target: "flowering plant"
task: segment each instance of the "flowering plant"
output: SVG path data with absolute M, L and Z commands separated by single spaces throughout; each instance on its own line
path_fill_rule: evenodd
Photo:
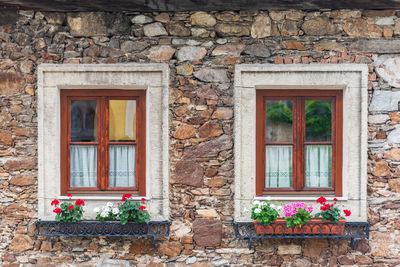
M 303 202 L 294 202 L 284 206 L 283 210 L 285 219 L 286 219 L 286 223 L 288 228 L 292 228 L 296 226 L 301 226 L 307 222 L 311 220 L 311 214 L 314 208 L 310 205 L 308 205 Z
M 275 210 L 281 208 L 281 206 L 277 207 L 273 204 L 271 204 L 268 202 L 261 202 L 257 200 L 252 203 L 253 205 L 252 209 L 251 210 L 251 218 L 266 225 L 268 225 L 272 223 L 272 222 L 276 220 L 279 214 L 277 210 Z
M 51 206 L 55 206 L 53 212 L 56 213 L 56 218 L 55 216 L 56 221 L 71 222 L 77 222 L 81 220 L 84 212 L 83 207 L 85 205 L 84 200 L 78 199 L 75 202 L 75 204 L 71 204 L 70 202 L 62 202 L 60 205 L 60 202 L 56 199 L 51 202 Z M 68 194 L 67 196 L 71 199 L 72 195 Z
M 119 210 L 120 211 L 119 216 L 122 225 L 126 224 L 129 220 L 130 221 L 141 223 L 148 223 L 150 220 L 150 215 L 146 210 L 146 206 L 144 205 L 146 200 L 144 197 L 141 202 L 137 201 L 134 201 L 131 199 L 132 195 L 130 194 L 124 194 L 122 197 L 123 204 L 120 205 Z
M 96 220 L 101 221 L 114 221 L 118 219 L 118 216 L 120 212 L 118 207 L 114 207 L 113 203 L 109 202 L 106 205 L 101 208 L 96 207 L 94 210 L 97 216 L 96 215 Z
M 321 217 L 323 222 L 327 221 L 328 220 L 333 223 L 335 223 L 344 218 L 345 217 L 341 216 L 341 211 L 337 205 L 336 206 L 338 199 L 336 198 L 333 199 L 334 203 L 330 204 L 326 202 L 326 198 L 322 197 L 319 197 L 316 202 L 320 204 L 320 209 L 321 211 L 315 214 L 316 219 L 317 218 Z M 351 211 L 346 209 L 343 211 L 346 217 L 351 215 Z

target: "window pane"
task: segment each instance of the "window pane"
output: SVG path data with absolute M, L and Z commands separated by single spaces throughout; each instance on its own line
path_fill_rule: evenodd
M 331 177 L 332 171 L 331 160 L 332 154 L 330 145 L 306 145 L 305 150 L 305 187 L 331 187 Z
M 330 141 L 331 139 L 332 110 L 332 100 L 306 100 L 305 107 L 305 112 L 306 134 L 306 141 Z
M 97 187 L 97 146 L 71 145 L 71 150 L 70 155 L 71 161 L 70 165 L 71 173 L 71 187 Z
M 109 141 L 132 141 L 136 140 L 136 100 L 109 100 Z
M 293 116 L 293 102 L 289 100 L 279 100 L 275 101 L 269 100 L 266 103 L 266 142 L 292 142 L 293 138 L 293 128 L 292 124 Z
M 109 145 L 109 187 L 135 187 L 135 166 L 136 158 L 135 160 L 136 152 L 136 145 Z
M 97 137 L 97 100 L 71 100 L 71 141 L 76 142 L 85 142 L 96 141 Z
M 275 146 L 266 146 L 266 188 L 275 188 L 284 187 L 282 188 L 292 187 L 292 146 L 283 146 L 277 145 Z

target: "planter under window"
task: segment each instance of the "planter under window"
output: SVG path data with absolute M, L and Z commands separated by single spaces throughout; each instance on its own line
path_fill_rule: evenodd
M 345 228 L 345 224 L 346 220 L 340 220 L 336 223 L 332 223 L 329 221 L 323 222 L 322 219 L 313 218 L 308 222 L 301 226 L 297 226 L 293 228 L 288 228 L 286 225 L 286 220 L 279 218 L 269 225 L 254 221 L 254 225 L 257 234 L 266 235 L 274 235 L 278 234 L 295 235 L 301 234 L 312 235 L 342 235 Z
M 312 221 L 308 222 L 301 227 L 296 227 L 291 229 L 286 227 L 286 220 L 277 220 L 269 225 L 267 225 L 257 222 L 237 222 L 233 223 L 234 227 L 235 237 L 241 239 L 247 239 L 249 249 L 251 249 L 253 240 L 256 239 L 276 238 L 299 239 L 314 238 L 351 239 L 351 248 L 354 250 L 355 240 L 359 238 L 369 238 L 369 223 L 365 222 L 339 222 L 335 224 L 316 221 Z
M 153 247 L 157 238 L 158 237 L 169 236 L 170 222 L 164 221 L 159 222 L 155 221 L 149 222 L 148 224 L 142 223 L 129 222 L 123 226 L 119 221 L 108 221 L 104 222 L 96 221 L 82 221 L 73 223 L 52 221 L 42 221 L 40 220 L 36 222 L 36 230 L 38 236 L 51 236 L 52 247 L 54 243 L 54 237 L 84 237 L 95 236 L 118 237 L 151 237 L 153 240 Z

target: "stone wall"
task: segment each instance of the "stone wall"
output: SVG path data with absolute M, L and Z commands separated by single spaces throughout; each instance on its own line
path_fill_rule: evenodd
M 400 95 L 397 91 L 400 47 L 400 14 L 395 11 L 327 10 L 308 12 L 290 11 L 193 12 L 133 14 L 111 13 L 46 13 L 20 10 L 16 24 L 0 26 L 0 157 L 0 258 L 5 266 L 17 266 L 21 264 L 35 264 L 49 266 L 64 264 L 113 264 L 149 266 L 203 266 L 214 265 L 329 266 L 345 265 L 392 266 L 399 264 L 400 240 L 400 178 L 400 114 L 397 110 Z M 247 250 L 247 242 L 233 238 L 233 150 L 233 71 L 236 63 L 313 64 L 366 63 L 369 67 L 369 88 L 370 92 L 368 186 L 369 220 L 371 227 L 370 240 L 357 241 L 355 250 L 351 250 L 347 240 L 272 240 L 256 241 L 252 250 Z M 170 84 L 170 140 L 171 178 L 170 197 L 171 237 L 159 241 L 156 249 L 152 249 L 150 240 L 139 240 L 112 238 L 61 238 L 51 248 L 49 239 L 36 237 L 34 224 L 37 219 L 37 99 L 36 93 L 37 65 L 43 63 L 110 63 L 122 63 L 126 62 L 168 62 L 171 71 Z

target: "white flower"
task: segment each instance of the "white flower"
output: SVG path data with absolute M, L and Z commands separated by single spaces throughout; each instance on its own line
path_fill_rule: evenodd
M 242 210 L 245 212 L 249 212 L 249 208 L 246 207 Z
M 275 208 L 279 211 L 282 211 L 283 209 L 283 207 L 282 206 L 278 206 Z
M 256 200 L 253 202 L 253 205 L 260 205 L 260 201 Z
M 100 216 L 104 218 L 108 216 L 108 212 L 102 211 L 104 212 L 101 212 Z
M 96 209 L 95 207 L 93 211 L 96 213 L 99 213 L 100 212 L 100 208 L 96 207 Z
M 261 212 L 261 209 L 260 208 L 257 208 L 253 211 L 257 214 Z
M 116 215 L 119 213 L 119 209 L 118 208 L 114 208 L 112 211 L 113 214 Z
M 113 203 L 109 202 L 107 202 L 106 207 L 113 207 Z
M 270 204 L 270 207 L 273 209 L 277 208 L 275 204 Z

